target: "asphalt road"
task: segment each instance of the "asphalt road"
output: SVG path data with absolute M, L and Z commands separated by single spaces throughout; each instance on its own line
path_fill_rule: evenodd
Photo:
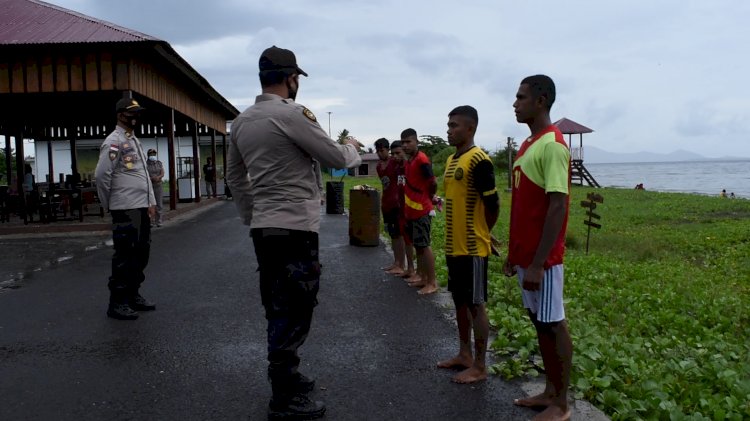
M 270 387 L 266 380 L 265 321 L 257 287 L 256 263 L 252 243 L 231 202 L 220 202 L 194 215 L 175 220 L 154 232 L 151 257 L 142 294 L 158 304 L 156 312 L 142 313 L 138 321 L 118 321 L 105 317 L 111 250 L 96 236 L 76 241 L 69 258 L 49 264 L 25 266 L 24 275 L 0 287 L 0 420 L 265 420 Z M 456 327 L 446 316 L 452 311 L 439 296 L 421 297 L 401 281 L 378 270 L 389 260 L 385 247 L 360 248 L 348 246 L 347 216 L 323 215 L 320 240 L 323 271 L 319 301 L 309 339 L 301 349 L 302 371 L 317 379 L 317 396 L 328 404 L 327 420 L 528 420 L 537 412 L 512 406 L 512 399 L 526 394 L 519 383 L 509 383 L 495 377 L 476 386 L 457 385 L 448 381 L 453 372 L 435 369 L 435 362 L 456 352 Z M 16 240 L 15 250 L 35 241 L 54 251 L 56 244 L 67 244 L 67 240 L 39 238 L 1 241 L 4 251 Z

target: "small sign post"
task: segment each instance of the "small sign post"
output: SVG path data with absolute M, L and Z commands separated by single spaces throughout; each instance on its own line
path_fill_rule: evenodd
M 587 200 L 581 201 L 581 205 L 583 208 L 587 208 L 586 215 L 588 216 L 588 220 L 583 220 L 584 224 L 588 226 L 587 234 L 586 249 L 586 254 L 588 254 L 591 229 L 592 227 L 597 229 L 601 229 L 601 224 L 593 221 L 595 219 L 600 220 L 601 216 L 593 212 L 597 207 L 596 203 L 603 203 L 603 198 L 601 195 L 594 193 L 587 193 Z

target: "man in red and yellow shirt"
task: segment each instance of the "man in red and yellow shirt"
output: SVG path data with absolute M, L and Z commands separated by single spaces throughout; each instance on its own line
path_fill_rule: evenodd
M 570 418 L 567 397 L 573 349 L 563 307 L 563 267 L 564 245 L 569 205 L 570 153 L 561 133 L 551 122 L 549 113 L 555 98 L 555 85 L 551 78 L 544 75 L 526 77 L 521 83 L 513 105 L 517 121 L 529 126 L 531 134 L 521 146 L 513 166 L 513 177 L 509 249 L 504 271 L 509 276 L 516 272 L 522 289 L 522 299 L 536 330 L 546 373 L 546 387 L 543 393 L 529 398 L 515 399 L 514 405 L 547 408 L 533 420 L 565 421 Z
M 409 279 L 412 286 L 421 287 L 418 294 L 431 294 L 438 290 L 435 274 L 435 258 L 430 246 L 431 218 L 430 214 L 433 209 L 432 201 L 437 189 L 437 184 L 429 158 L 422 152 L 418 151 L 418 136 L 414 129 L 408 128 L 401 133 L 401 142 L 404 153 L 409 157 L 405 165 L 405 188 L 404 192 L 406 227 L 407 236 L 415 248 L 417 256 L 417 276 Z

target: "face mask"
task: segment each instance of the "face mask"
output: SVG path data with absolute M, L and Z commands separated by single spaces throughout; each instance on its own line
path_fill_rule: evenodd
M 155 161 L 157 160 L 156 156 L 150 156 L 147 158 L 151 161 Z
M 297 88 L 293 89 L 291 84 L 287 78 L 286 85 L 288 89 L 288 98 L 293 99 L 291 100 L 296 100 L 297 92 Z

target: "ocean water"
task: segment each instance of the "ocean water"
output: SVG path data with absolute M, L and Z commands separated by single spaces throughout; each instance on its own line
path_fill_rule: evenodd
M 702 161 L 647 163 L 628 163 L 596 164 L 583 162 L 585 166 L 601 186 L 606 187 L 634 188 L 638 183 L 643 183 L 646 190 L 693 193 L 708 195 L 718 195 L 725 188 L 728 196 L 733 191 L 737 197 L 750 198 L 750 160 L 743 161 Z

